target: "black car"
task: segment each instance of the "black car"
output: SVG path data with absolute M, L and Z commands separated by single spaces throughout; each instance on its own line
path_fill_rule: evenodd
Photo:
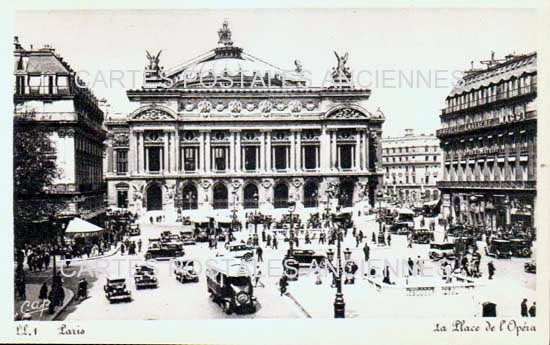
M 156 259 L 168 259 L 176 257 L 180 257 L 184 255 L 184 251 L 181 244 L 166 243 L 162 243 L 158 246 L 150 247 L 145 254 L 145 260 Z
M 294 259 L 301 265 L 306 266 L 310 266 L 315 259 L 317 266 L 324 267 L 326 258 L 326 254 L 321 252 L 310 249 L 293 249 L 293 255 Z
M 126 286 L 126 282 L 125 278 L 107 278 L 106 283 L 104 286 L 104 290 L 106 298 L 108 299 L 110 303 L 121 301 L 131 301 L 132 299 L 131 293 Z
M 532 246 L 532 242 L 531 241 L 527 239 L 522 239 L 517 238 L 513 239 L 509 239 L 510 243 L 513 255 L 513 256 L 520 257 L 530 257 L 532 253 L 531 246 Z

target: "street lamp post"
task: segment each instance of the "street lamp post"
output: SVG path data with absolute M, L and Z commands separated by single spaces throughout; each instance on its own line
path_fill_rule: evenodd
M 333 269 L 333 275 L 335 275 L 336 286 L 337 290 L 333 304 L 334 308 L 334 318 L 345 318 L 345 303 L 343 294 L 342 289 L 342 272 L 341 249 L 341 229 L 338 229 L 337 236 L 337 252 L 338 268 L 336 274 L 335 274 Z M 334 257 L 334 253 L 330 248 L 327 252 L 327 257 L 331 265 Z M 350 258 L 351 252 L 348 248 L 344 253 L 346 262 Z
M 294 258 L 294 241 L 293 218 L 293 213 L 295 210 L 295 206 L 296 206 L 294 201 L 288 201 L 288 209 L 291 219 L 289 233 L 289 249 L 285 257 L 284 261 L 284 268 L 287 273 L 292 270 L 289 269 L 292 268 L 296 270 L 296 274 L 287 274 L 287 278 L 290 280 L 298 280 L 298 266 L 296 261 Z
M 382 233 L 382 208 L 381 204 L 382 198 L 383 195 L 381 191 L 378 191 L 377 194 L 377 196 L 379 204 L 379 215 L 378 219 L 379 225 L 379 233 Z

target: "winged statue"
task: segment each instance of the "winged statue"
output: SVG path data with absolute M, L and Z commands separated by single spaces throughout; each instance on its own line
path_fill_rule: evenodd
M 156 55 L 151 55 L 146 49 L 147 59 L 149 60 L 149 64 L 148 69 L 152 70 L 157 71 L 160 69 L 159 64 L 159 58 L 162 51 L 161 49 Z

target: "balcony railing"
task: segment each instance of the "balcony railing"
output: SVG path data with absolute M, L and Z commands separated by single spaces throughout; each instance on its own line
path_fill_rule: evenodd
M 534 190 L 536 187 L 536 180 L 520 181 L 504 181 L 499 181 L 437 181 L 437 188 L 449 188 L 472 189 L 530 189 Z
M 480 106 L 498 101 L 526 95 L 533 94 L 537 92 L 537 84 L 533 83 L 532 85 L 514 89 L 504 92 L 498 93 L 494 95 L 484 97 L 459 104 L 442 109 L 442 115 L 446 115 L 455 112 L 472 108 L 478 106 Z
M 20 97 L 31 96 L 38 96 L 49 97 L 64 96 L 71 95 L 70 88 L 66 86 L 67 87 L 62 87 L 56 86 L 52 87 L 46 86 L 26 86 L 24 92 L 19 92 L 23 90 L 14 89 L 15 95 Z
M 485 128 L 489 128 L 498 126 L 502 124 L 511 124 L 520 122 L 529 119 L 536 118 L 536 111 L 531 111 L 533 112 L 528 112 L 523 115 L 514 116 L 499 118 L 495 118 L 474 122 L 464 124 L 446 128 L 443 128 L 436 131 L 436 135 L 437 137 L 454 134 L 475 130 Z

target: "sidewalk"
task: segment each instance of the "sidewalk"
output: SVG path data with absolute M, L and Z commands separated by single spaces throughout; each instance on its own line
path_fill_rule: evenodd
M 74 293 L 70 289 L 64 288 L 65 297 L 62 306 L 56 308 L 53 314 L 48 314 L 48 309 L 49 301 L 40 301 L 39 296 L 41 284 L 27 284 L 26 289 L 26 299 L 25 301 L 17 299 L 14 302 L 14 313 L 27 313 L 31 315 L 33 321 L 50 321 L 55 320 L 58 315 L 71 303 L 74 297 Z M 49 290 L 52 286 L 48 286 Z

